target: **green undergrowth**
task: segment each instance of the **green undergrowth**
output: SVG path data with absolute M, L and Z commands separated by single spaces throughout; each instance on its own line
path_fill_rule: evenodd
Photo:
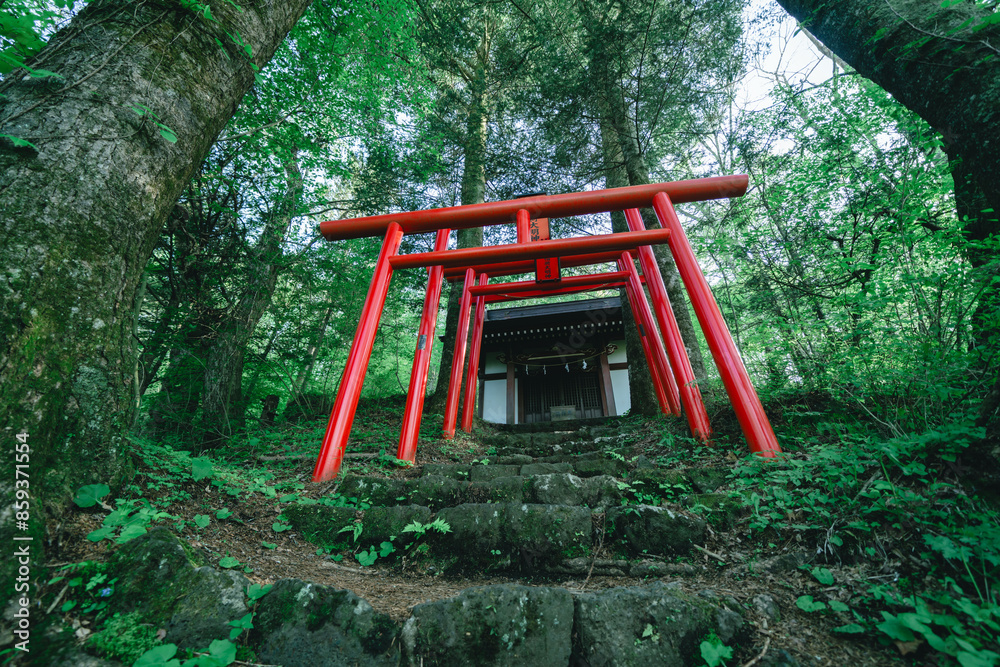
M 742 494 L 751 512 L 745 527 L 757 544 L 799 543 L 816 554 L 819 563 L 847 567 L 863 564 L 890 575 L 838 582 L 829 568 L 812 567 L 810 573 L 825 587 L 820 595 L 800 595 L 797 605 L 803 612 L 825 616 L 838 634 L 874 637 L 899 653 L 921 660 L 933 653 L 939 664 L 958 664 L 964 667 L 987 667 L 1000 664 L 1000 597 L 1000 520 L 996 508 L 985 505 L 965 482 L 961 457 L 984 433 L 967 421 L 958 420 L 930 430 L 885 439 L 861 424 L 846 422 L 820 422 L 814 429 L 779 432 L 779 439 L 789 452 L 775 460 L 749 456 L 739 462 L 731 474 L 731 487 Z

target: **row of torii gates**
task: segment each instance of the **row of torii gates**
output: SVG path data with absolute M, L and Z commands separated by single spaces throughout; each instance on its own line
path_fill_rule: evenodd
M 749 183 L 746 174 L 545 196 L 533 196 L 514 200 L 322 222 L 319 231 L 329 241 L 383 235 L 382 245 L 313 475 L 314 483 L 334 479 L 340 470 L 393 270 L 429 267 L 429 275 L 397 455 L 399 459 L 414 462 L 443 280 L 464 280 L 459 321 L 443 425 L 443 438 L 454 438 L 471 309 L 475 316 L 460 428 L 470 432 L 475 402 L 481 339 L 486 303 L 624 287 L 631 305 L 660 407 L 665 414 L 686 415 L 693 437 L 707 443 L 712 429 L 651 246 L 667 242 L 751 451 L 770 458 L 781 452 L 770 424 L 672 204 L 743 196 Z M 550 240 L 547 219 L 624 210 L 630 232 Z M 446 250 L 451 229 L 516 223 L 517 244 Z M 404 255 L 397 254 L 404 234 L 437 232 L 434 251 Z M 616 261 L 619 271 L 561 277 L 560 267 L 588 266 Z M 535 271 L 535 280 L 488 285 L 488 278 L 526 273 Z M 638 209 L 653 207 L 662 228 L 646 231 Z M 631 253 L 636 252 L 643 272 L 640 278 Z M 642 285 L 647 285 L 654 305 L 650 308 Z

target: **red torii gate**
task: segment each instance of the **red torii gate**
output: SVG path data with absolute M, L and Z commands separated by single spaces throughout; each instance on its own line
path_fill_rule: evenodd
M 742 196 L 749 185 L 746 174 L 556 195 L 533 196 L 515 200 L 322 222 L 319 231 L 328 241 L 383 235 L 383 242 L 313 475 L 313 482 L 330 480 L 339 473 L 393 269 L 429 267 L 429 276 L 397 454 L 400 459 L 414 461 L 443 277 L 465 279 L 442 436 L 454 437 L 472 298 L 477 302 L 461 427 L 471 431 L 482 329 L 487 301 L 569 293 L 624 285 L 633 309 L 661 409 L 678 415 L 682 406 L 694 437 L 706 442 L 711 434 L 710 424 L 650 245 L 667 242 L 751 451 L 770 458 L 781 450 L 672 204 Z M 630 231 L 549 241 L 547 231 L 532 238 L 531 220 L 624 210 Z M 517 244 L 452 250 L 446 250 L 450 230 L 513 223 L 517 226 Z M 404 234 L 437 232 L 434 252 L 397 255 Z M 559 278 L 559 266 L 584 266 L 617 261 L 619 272 Z M 487 285 L 488 277 L 536 271 L 536 281 Z M 637 208 L 653 207 L 663 228 L 646 231 Z M 630 253 L 636 252 L 654 305 L 651 311 Z M 654 313 L 664 342 L 655 334 Z

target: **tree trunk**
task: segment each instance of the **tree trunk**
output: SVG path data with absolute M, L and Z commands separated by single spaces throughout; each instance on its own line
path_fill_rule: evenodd
M 129 465 L 126 436 L 134 411 L 134 368 L 136 352 L 132 336 L 136 289 L 166 216 L 254 80 L 253 68 L 265 65 L 308 4 L 308 0 L 256 3 L 239 8 L 222 3 L 213 6 L 216 21 L 211 23 L 178 3 L 94 0 L 30 63 L 62 77 L 29 78 L 25 72 L 12 73 L 0 87 L 0 132 L 32 143 L 35 147 L 15 147 L 5 138 L 0 145 L 0 190 L 4 211 L 0 225 L 0 428 L 6 437 L 25 432 L 31 445 L 32 506 L 27 534 L 40 536 L 43 522 L 42 500 L 50 513 L 59 514 L 75 488 L 95 482 L 120 483 Z M 13 495 L 14 456 L 8 457 L 0 487 L 5 506 Z M 0 579 L 9 601 L 14 559 L 4 559 Z M 249 59 L 227 34 L 240 35 L 253 50 Z M 10 544 L 15 525 L 5 520 L 0 536 Z M 35 539 L 32 557 L 41 557 L 41 539 Z
M 315 366 L 319 351 L 322 347 L 323 342 L 331 319 L 336 309 L 335 305 L 331 303 L 326 310 L 314 343 L 310 344 L 307 349 L 307 358 L 306 363 L 300 372 L 295 381 L 293 388 L 294 393 L 298 394 L 305 393 L 308 384 Z
M 636 137 L 629 127 L 625 107 L 619 89 L 612 80 L 606 61 L 608 56 L 602 45 L 596 48 L 592 63 L 592 75 L 601 119 L 617 138 L 624 164 L 628 185 L 645 185 L 650 183 L 649 174 Z M 687 297 L 678 270 L 666 244 L 653 247 L 677 323 L 691 363 L 696 380 L 704 380 L 706 375 L 704 363 L 693 322 L 687 305 Z M 642 209 L 641 213 L 646 229 L 657 229 L 662 227 L 652 209 Z
M 651 371 L 646 365 L 645 354 L 625 288 L 619 288 L 625 333 L 626 353 L 629 364 L 630 414 L 655 415 L 661 412 L 652 382 Z M 617 137 L 607 123 L 602 122 L 600 127 L 605 166 L 605 179 L 607 188 L 628 186 L 628 179 L 624 169 L 622 156 Z M 612 229 L 615 233 L 628 231 L 627 223 L 623 212 L 611 212 Z
M 951 160 L 951 172 L 954 182 L 956 213 L 963 226 L 967 243 L 964 247 L 965 255 L 976 273 L 983 290 L 972 318 L 972 346 L 981 349 L 984 361 L 989 355 L 988 351 L 1000 345 L 1000 285 L 993 280 L 1000 274 L 1000 257 L 990 245 L 980 245 L 993 234 L 1000 233 L 1000 223 L 996 209 L 991 208 L 976 178 L 962 158 Z
M 292 219 L 297 210 L 303 188 L 303 182 L 297 159 L 297 150 L 293 149 L 285 164 L 287 182 L 285 193 L 268 214 L 266 225 L 256 246 L 251 253 L 244 289 L 235 306 L 222 320 L 206 357 L 201 423 L 204 434 L 203 444 L 206 448 L 216 446 L 243 427 L 245 408 L 242 391 L 243 366 L 246 350 L 258 322 L 271 301 L 275 288 L 283 254 L 283 243 Z
M 461 205 L 484 203 L 485 199 L 485 183 L 486 137 L 489 117 L 487 107 L 485 69 L 481 67 L 476 70 L 476 76 L 471 90 L 472 96 L 468 106 L 465 142 L 463 153 L 464 161 L 461 188 Z M 450 287 L 437 384 L 434 391 L 425 401 L 425 412 L 443 414 L 448 392 L 448 384 L 452 370 L 453 352 L 457 335 L 457 326 L 463 281 L 452 282 Z M 478 227 L 457 230 L 457 248 L 481 247 L 483 243 L 483 228 Z M 466 368 L 469 360 L 466 355 Z M 472 329 L 470 324 L 470 337 Z

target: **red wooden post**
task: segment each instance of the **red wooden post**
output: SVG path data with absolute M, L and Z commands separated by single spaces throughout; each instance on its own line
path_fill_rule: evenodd
M 651 351 L 648 338 L 649 328 L 643 326 L 640 316 L 633 288 L 631 283 L 625 283 L 626 294 L 633 313 L 633 319 L 640 336 L 640 340 L 652 381 L 655 394 L 662 413 L 671 414 L 671 409 L 663 383 L 663 374 Z M 632 369 L 638 369 L 637 360 L 630 360 Z
M 414 462 L 415 456 L 433 344 L 443 279 L 443 267 L 435 266 L 430 268 L 413 364 L 396 458 Z M 446 250 L 450 230 L 442 229 L 437 232 L 435 247 L 435 251 Z
M 389 259 L 397 253 L 403 236 L 403 231 L 398 224 L 392 223 L 388 226 L 356 332 L 355 338 L 345 366 L 334 407 L 330 417 L 313 474 L 313 482 L 332 480 L 339 472 L 371 354 L 381 314 L 383 309 L 392 275 L 392 269 Z
M 642 323 L 649 349 L 647 354 L 651 370 L 655 369 L 659 375 L 659 380 L 662 384 L 659 390 L 664 393 L 668 410 L 663 410 L 677 416 L 681 415 L 678 390 L 662 343 L 657 333 L 647 299 L 630 253 L 624 252 L 618 263 L 620 268 L 629 272 L 630 276 L 629 284 L 630 298 L 633 302 L 633 310 L 637 324 Z M 653 375 L 654 384 L 657 380 L 657 376 Z
M 445 409 L 442 435 L 443 439 L 451 439 L 455 436 L 459 397 L 463 373 L 468 332 L 471 297 L 470 290 L 475 279 L 475 272 L 470 267 L 466 272 L 460 306 L 459 317 L 451 372 Z
M 466 380 L 461 427 L 463 431 L 471 432 L 477 392 L 479 364 L 486 303 L 485 297 L 479 296 L 476 301 L 476 317 L 473 331 L 469 362 L 468 374 Z M 484 274 L 479 277 L 479 285 L 485 285 L 489 277 Z
M 768 420 L 708 284 L 699 266 L 670 200 L 666 194 L 661 192 L 653 197 L 653 207 L 662 225 L 670 230 L 668 244 L 688 293 L 716 364 L 745 436 L 752 451 L 766 457 L 773 457 L 781 450 Z
M 672 309 L 660 271 L 651 247 L 645 246 L 638 249 L 640 263 L 653 303 L 654 311 L 663 334 L 666 350 L 675 375 L 681 402 L 693 437 L 707 443 L 712 433 L 707 413 Z M 629 209 L 625 211 L 630 230 L 637 231 L 644 229 L 644 225 L 637 209 Z
M 519 209 L 516 213 L 516 221 L 517 243 L 524 243 L 530 241 L 530 213 L 525 209 Z

